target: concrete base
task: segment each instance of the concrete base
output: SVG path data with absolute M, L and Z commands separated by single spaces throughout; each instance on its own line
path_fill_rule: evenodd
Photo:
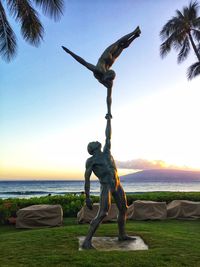
M 144 250 L 148 250 L 148 247 L 144 242 L 141 237 L 137 236 L 133 236 L 131 237 L 136 239 L 135 240 L 123 241 L 118 241 L 118 238 L 116 237 L 93 237 L 92 240 L 92 244 L 96 250 L 103 251 L 125 251 Z M 80 236 L 79 239 L 79 250 L 83 250 L 82 248 L 82 244 L 85 238 L 84 236 Z

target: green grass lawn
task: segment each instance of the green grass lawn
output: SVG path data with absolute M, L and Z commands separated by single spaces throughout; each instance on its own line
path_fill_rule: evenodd
M 200 221 L 183 221 L 177 220 L 155 221 L 127 221 L 127 231 L 129 235 L 140 235 L 149 246 L 149 250 L 143 251 L 111 252 L 87 251 L 78 251 L 78 237 L 86 234 L 88 229 L 88 225 L 77 225 L 75 218 L 65 219 L 63 227 L 50 228 L 34 230 L 20 230 L 16 229 L 12 226 L 0 226 L 0 267 L 13 266 L 13 267 L 28 266 L 40 266 L 44 267 L 57 266 L 65 266 L 74 267 L 78 266 L 89 267 L 98 266 L 149 267 L 163 267 L 161 266 L 172 267 L 182 266 L 189 267 L 200 267 Z M 96 236 L 115 236 L 117 233 L 117 223 L 110 223 L 108 224 L 102 224 L 96 234 Z

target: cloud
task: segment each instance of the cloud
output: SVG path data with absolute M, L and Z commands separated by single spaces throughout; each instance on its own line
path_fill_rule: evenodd
M 166 168 L 177 169 L 181 167 L 169 165 L 164 161 L 162 160 L 154 160 L 152 161 L 144 159 L 134 159 L 136 160 L 124 161 L 116 161 L 116 164 L 118 168 L 125 169 L 134 169 L 141 170 L 158 169 L 162 169 Z

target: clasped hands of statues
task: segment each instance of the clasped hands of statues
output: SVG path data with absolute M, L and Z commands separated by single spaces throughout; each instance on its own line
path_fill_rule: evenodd
M 110 120 L 108 119 L 112 119 L 112 117 L 111 113 L 107 113 L 105 117 L 105 119 Z

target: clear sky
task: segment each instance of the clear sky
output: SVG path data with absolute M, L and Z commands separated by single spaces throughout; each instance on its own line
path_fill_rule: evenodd
M 89 155 L 86 150 L 88 142 L 95 140 L 104 143 L 105 118 L 106 110 L 106 90 L 93 76 L 88 70 L 83 67 L 61 49 L 62 44 L 95 65 L 105 48 L 124 35 L 132 31 L 139 25 L 142 32 L 140 37 L 134 41 L 128 49 L 124 50 L 112 67 L 117 74 L 113 88 L 113 100 L 112 109 L 113 117 L 112 154 L 116 160 L 137 162 L 140 158 L 141 168 L 145 169 L 145 162 L 154 164 L 159 162 L 160 166 L 168 166 L 200 169 L 199 157 L 200 145 L 199 137 L 200 133 L 199 118 L 200 110 L 199 99 L 200 101 L 199 77 L 188 83 L 186 76 L 187 67 L 196 61 L 192 51 L 190 57 L 182 65 L 177 65 L 175 52 L 171 52 L 163 61 L 160 57 L 159 52 L 160 41 L 159 33 L 163 25 L 175 14 L 175 10 L 179 9 L 188 4 L 188 0 L 142 0 L 138 1 L 130 0 L 84 0 L 66 1 L 64 15 L 57 23 L 41 15 L 46 34 L 39 48 L 32 47 L 21 38 L 19 26 L 11 21 L 18 37 L 18 55 L 10 64 L 0 61 L 0 178 L 4 179 L 9 178 L 83 178 L 85 161 Z

